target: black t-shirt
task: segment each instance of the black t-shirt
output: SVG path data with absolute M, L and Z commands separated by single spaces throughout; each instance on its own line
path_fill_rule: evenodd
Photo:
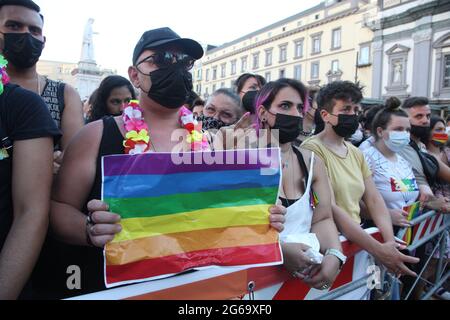
M 40 97 L 32 92 L 21 88 L 15 85 L 6 85 L 3 93 L 0 97 L 0 252 L 12 225 L 13 217 L 12 188 L 12 169 L 14 150 L 12 147 L 7 150 L 8 146 L 13 146 L 14 141 L 28 140 L 46 137 L 60 138 L 60 132 L 52 118 L 46 105 Z

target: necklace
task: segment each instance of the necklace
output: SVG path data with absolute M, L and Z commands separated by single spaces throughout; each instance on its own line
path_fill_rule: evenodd
M 156 152 L 155 146 L 151 140 L 149 133 L 149 129 L 147 124 L 144 120 L 143 111 L 137 100 L 131 100 L 123 112 L 123 120 L 126 133 L 124 142 L 125 154 L 134 155 L 150 152 L 152 148 Z M 182 127 L 187 130 L 186 142 L 190 144 L 191 151 L 209 151 L 210 149 L 206 135 L 202 131 L 202 124 L 195 120 L 193 114 L 189 110 L 182 106 L 179 113 L 179 122 Z
M 295 189 L 295 178 L 293 178 L 295 176 L 293 171 L 288 174 L 287 169 L 290 168 L 289 163 L 293 163 L 293 153 L 291 147 L 288 152 L 289 154 L 288 160 L 284 160 L 283 163 L 283 170 L 286 170 L 284 174 L 283 173 L 283 177 L 292 177 L 292 190 L 294 193 Z M 287 195 L 284 183 L 282 183 L 282 190 L 288 206 L 292 205 L 289 200 Z M 292 167 L 292 170 L 294 170 L 294 167 Z

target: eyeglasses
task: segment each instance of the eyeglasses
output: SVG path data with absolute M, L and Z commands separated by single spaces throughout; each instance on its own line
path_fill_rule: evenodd
M 155 65 L 159 68 L 166 68 L 175 65 L 181 66 L 187 70 L 189 70 L 193 68 L 195 61 L 192 57 L 186 54 L 181 53 L 165 52 L 158 52 L 144 59 L 136 65 L 140 66 L 143 63 L 150 63 Z

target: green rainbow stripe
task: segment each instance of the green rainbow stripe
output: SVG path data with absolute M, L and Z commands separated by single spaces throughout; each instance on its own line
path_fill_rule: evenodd
M 182 194 L 148 198 L 114 199 L 105 199 L 105 202 L 109 204 L 111 212 L 120 213 L 122 219 L 154 217 L 196 211 L 206 208 L 210 208 L 214 209 L 232 207 L 262 205 L 276 202 L 276 198 L 274 198 L 278 191 L 278 187 L 274 188 L 267 188 L 228 190 L 188 194 Z

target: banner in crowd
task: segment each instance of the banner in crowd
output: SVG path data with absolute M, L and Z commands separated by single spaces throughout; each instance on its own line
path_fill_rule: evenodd
M 280 154 L 278 149 L 233 151 L 180 154 L 157 153 L 134 156 L 124 155 L 103 157 L 103 175 L 102 198 L 110 207 L 110 211 L 120 215 L 123 229 L 105 248 L 105 284 L 109 287 L 163 278 L 189 270 L 212 266 L 230 267 L 239 266 L 268 266 L 282 263 L 282 256 L 276 231 L 269 227 L 269 207 L 276 203 L 280 181 Z

